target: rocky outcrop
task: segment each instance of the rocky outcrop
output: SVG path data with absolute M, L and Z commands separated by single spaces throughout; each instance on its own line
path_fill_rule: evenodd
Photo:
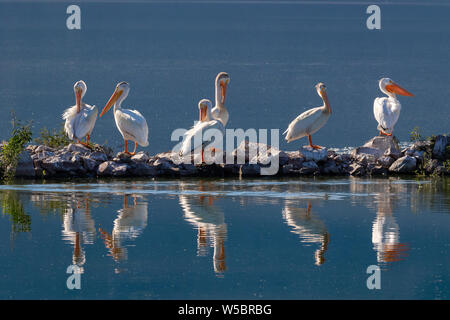
M 175 177 L 201 176 L 208 177 L 237 176 L 258 176 L 273 163 L 278 163 L 273 174 L 287 176 L 351 175 L 360 177 L 367 176 L 384 176 L 396 174 L 449 174 L 449 159 L 450 139 L 444 135 L 437 137 L 435 141 L 417 141 L 401 150 L 395 137 L 379 136 L 372 138 L 362 146 L 355 148 L 351 153 L 339 153 L 325 148 L 315 149 L 305 146 L 296 151 L 283 151 L 268 145 L 244 141 L 229 154 L 223 153 L 223 163 L 213 164 L 194 164 L 170 152 L 162 153 L 152 156 L 142 151 L 133 156 L 122 153 L 114 155 L 107 149 L 97 146 L 91 149 L 79 144 L 71 144 L 58 150 L 45 146 L 29 146 L 20 156 L 16 175 L 29 178 L 99 177 L 156 177 L 160 176 Z M 231 163 L 224 162 L 231 159 Z

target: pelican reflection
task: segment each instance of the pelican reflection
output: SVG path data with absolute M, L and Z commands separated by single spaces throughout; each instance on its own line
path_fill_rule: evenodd
M 376 253 L 378 263 L 389 263 L 399 261 L 406 257 L 409 248 L 407 244 L 400 242 L 400 229 L 393 213 L 396 206 L 402 201 L 406 201 L 403 195 L 409 193 L 405 184 L 396 183 L 396 179 L 377 180 L 372 183 L 362 183 L 357 179 L 351 179 L 350 191 L 354 194 L 367 194 L 372 196 L 367 197 L 366 204 L 368 208 L 376 210 L 376 216 L 372 223 L 372 239 L 373 249 Z
M 137 195 L 132 195 L 133 200 L 131 205 L 128 202 L 128 195 L 124 195 L 123 208 L 117 211 L 118 214 L 113 223 L 113 228 L 111 233 L 109 233 L 100 227 L 99 230 L 104 241 L 105 246 L 109 251 L 110 254 L 115 261 L 127 260 L 128 256 L 127 247 L 127 242 L 133 242 L 139 237 L 147 226 L 148 212 L 148 203 L 144 201 L 137 202 Z
M 179 195 L 179 202 L 184 214 L 184 218 L 197 229 L 197 256 L 206 256 L 209 247 L 213 247 L 213 264 L 214 270 L 217 275 L 222 275 L 226 270 L 225 251 L 225 247 L 224 243 L 227 237 L 227 228 L 223 211 L 213 203 L 214 200 L 212 196 L 193 196 Z M 198 191 L 205 191 L 205 186 L 201 184 Z
M 380 263 L 388 263 L 402 260 L 407 254 L 406 252 L 409 248 L 407 244 L 400 243 L 400 233 L 399 226 L 393 214 L 393 208 L 395 200 L 393 197 L 388 194 L 381 192 L 376 196 L 377 210 L 377 214 L 372 225 L 372 239 L 373 247 L 377 254 L 377 261 Z
M 320 245 L 314 254 L 315 265 L 320 266 L 326 261 L 324 255 L 327 250 L 330 237 L 327 229 L 323 221 L 317 217 L 314 213 L 311 212 L 311 204 L 309 201 L 306 208 L 300 208 L 296 202 L 291 200 L 286 200 L 284 209 L 282 211 L 282 215 L 286 222 L 291 228 L 291 232 L 298 235 L 301 242 L 307 245 L 314 244 Z
M 95 223 L 91 216 L 88 198 L 83 201 L 73 199 L 71 200 L 68 208 L 63 213 L 63 225 L 62 236 L 63 240 L 73 245 L 72 264 L 76 265 L 80 268 L 80 272 L 83 273 L 83 266 L 86 262 L 86 257 L 83 245 L 89 244 L 93 244 L 96 231 L 95 228 Z

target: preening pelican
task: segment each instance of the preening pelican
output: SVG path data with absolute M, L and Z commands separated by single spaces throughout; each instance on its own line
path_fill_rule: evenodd
M 404 89 L 390 79 L 388 78 L 383 78 L 379 80 L 379 84 L 380 90 L 389 97 L 379 97 L 374 100 L 374 105 L 373 110 L 375 118 L 378 123 L 377 129 L 380 131 L 380 135 L 392 136 L 393 129 L 399 117 L 401 109 L 401 103 L 396 99 L 396 94 L 407 96 L 413 96 L 413 94 Z
M 314 108 L 306 111 L 301 114 L 294 120 L 290 123 L 287 129 L 283 134 L 287 134 L 285 138 L 288 143 L 306 136 L 308 136 L 309 142 L 309 146 L 315 149 L 320 149 L 323 147 L 312 144 L 311 135 L 318 131 L 327 121 L 331 114 L 331 110 L 324 83 L 318 83 L 315 87 L 319 96 L 321 97 L 324 103 L 323 106 Z
M 139 111 L 121 108 L 122 103 L 128 95 L 130 88 L 129 84 L 125 82 L 118 83 L 114 92 L 100 114 L 101 118 L 114 104 L 114 116 L 117 127 L 124 139 L 124 153 L 132 155 L 136 154 L 137 146 L 138 144 L 144 147 L 148 146 L 148 128 L 146 120 Z M 133 154 L 128 151 L 128 140 L 134 141 L 135 145 Z
M 226 93 L 228 84 L 230 80 L 229 75 L 225 72 L 220 72 L 217 76 L 215 82 L 215 106 L 212 110 L 212 115 L 213 119 L 221 121 L 224 127 L 225 127 L 227 123 L 229 118 L 229 114 L 225 106 Z
M 185 133 L 179 154 L 181 158 L 182 157 L 192 153 L 199 148 L 201 148 L 202 162 L 203 164 L 204 160 L 204 156 L 203 155 L 205 146 L 211 142 L 209 141 L 203 141 L 203 132 L 210 129 L 215 129 L 220 130 L 224 136 L 225 129 L 221 121 L 212 119 L 211 108 L 212 104 L 210 100 L 206 99 L 201 99 L 198 105 L 199 111 L 199 121 L 195 123 L 193 127 Z M 201 135 L 201 139 L 197 139 L 193 138 L 197 135 Z M 190 142 L 193 140 L 193 143 Z
M 65 121 L 64 129 L 70 140 L 77 139 L 78 143 L 88 146 L 90 135 L 95 125 L 98 113 L 98 110 L 96 106 L 91 106 L 81 101 L 87 91 L 87 87 L 84 81 L 80 80 L 74 84 L 74 89 L 76 101 L 76 105 L 66 109 L 62 116 Z M 86 143 L 82 143 L 80 140 L 86 136 Z

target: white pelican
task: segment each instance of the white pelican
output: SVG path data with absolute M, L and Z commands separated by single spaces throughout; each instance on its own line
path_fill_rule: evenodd
M 212 104 L 210 100 L 206 99 L 201 99 L 198 105 L 199 111 L 199 121 L 195 123 L 193 127 L 185 133 L 181 147 L 179 153 L 180 157 L 188 155 L 199 148 L 201 148 L 202 162 L 203 164 L 204 160 L 203 154 L 205 145 L 209 144 L 211 141 L 203 141 L 203 132 L 210 129 L 215 129 L 220 130 L 224 136 L 225 129 L 221 121 L 212 119 L 211 108 Z M 194 137 L 199 134 L 202 138 L 197 141 Z M 190 141 L 193 140 L 193 143 Z
M 74 89 L 76 100 L 76 105 L 66 109 L 62 116 L 65 121 L 64 129 L 70 140 L 77 139 L 78 143 L 88 146 L 90 135 L 95 125 L 98 113 L 98 110 L 96 106 L 91 106 L 81 101 L 87 91 L 87 87 L 84 81 L 80 80 L 74 84 Z M 86 143 L 82 143 L 80 140 L 86 136 Z
M 388 78 L 383 78 L 379 80 L 379 84 L 380 90 L 389 97 L 379 97 L 374 100 L 374 104 L 373 108 L 374 116 L 378 123 L 377 129 L 380 131 L 380 135 L 392 136 L 394 126 L 398 120 L 400 114 L 401 108 L 401 103 L 396 99 L 396 94 L 407 96 L 413 96 L 413 94 L 404 89 L 390 79 Z
M 121 108 L 122 103 L 128 95 L 130 88 L 129 84 L 125 82 L 118 83 L 114 92 L 100 114 L 101 118 L 114 104 L 114 116 L 117 127 L 123 137 L 125 145 L 124 149 L 124 153 L 132 155 L 136 154 L 137 146 L 138 144 L 144 147 L 148 146 L 148 128 L 146 120 L 139 111 Z M 128 140 L 134 141 L 135 145 L 133 154 L 128 151 Z
M 224 127 L 225 127 L 227 123 L 229 118 L 229 114 L 225 106 L 226 93 L 228 84 L 230 80 L 229 75 L 225 72 L 220 72 L 217 76 L 215 82 L 215 106 L 212 110 L 212 117 L 217 120 L 221 121 Z
M 311 135 L 318 131 L 327 121 L 331 114 L 331 110 L 324 83 L 318 83 L 315 87 L 319 96 L 323 99 L 324 105 L 320 107 L 313 108 L 302 113 L 294 120 L 290 123 L 287 129 L 283 134 L 287 134 L 285 138 L 288 143 L 306 136 L 308 136 L 309 142 L 309 146 L 315 149 L 321 149 L 321 146 L 317 146 L 312 144 Z

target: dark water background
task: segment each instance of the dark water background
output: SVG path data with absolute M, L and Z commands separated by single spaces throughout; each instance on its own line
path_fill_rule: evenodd
M 382 30 L 371 31 L 366 28 L 366 4 L 321 4 L 244 2 L 220 3 L 144 2 L 138 3 L 81 2 L 81 31 L 69 31 L 66 27 L 66 9 L 69 3 L 22 3 L 0 2 L 0 109 L 4 115 L 0 120 L 0 137 L 7 138 L 10 131 L 9 112 L 14 110 L 18 118 L 24 120 L 33 119 L 35 136 L 44 127 L 59 128 L 63 109 L 74 104 L 73 83 L 81 78 L 87 82 L 88 90 L 85 101 L 103 108 L 118 81 L 127 80 L 131 85 L 131 92 L 124 105 L 140 110 L 148 120 L 150 143 L 146 150 L 153 153 L 170 150 L 174 144 L 169 138 L 173 129 L 190 127 L 197 117 L 197 103 L 202 98 L 214 98 L 214 78 L 219 71 L 227 71 L 231 77 L 227 103 L 230 114 L 229 128 L 278 128 L 284 131 L 290 121 L 306 109 L 322 104 L 313 87 L 320 80 L 327 85 L 333 114 L 328 123 L 315 137 L 314 143 L 334 147 L 357 146 L 377 133 L 372 108 L 374 98 L 381 95 L 378 86 L 378 78 L 389 76 L 415 94 L 415 98 L 401 97 L 403 108 L 395 133 L 402 142 L 408 140 L 410 131 L 417 125 L 427 135 L 447 132 L 449 120 L 449 98 L 450 6 L 444 1 L 415 1 L 399 5 L 381 3 Z M 123 141 L 115 126 L 112 112 L 97 122 L 92 138 L 95 142 L 106 143 L 117 149 L 122 148 Z M 280 148 L 295 149 L 300 142 L 289 146 L 283 141 Z

